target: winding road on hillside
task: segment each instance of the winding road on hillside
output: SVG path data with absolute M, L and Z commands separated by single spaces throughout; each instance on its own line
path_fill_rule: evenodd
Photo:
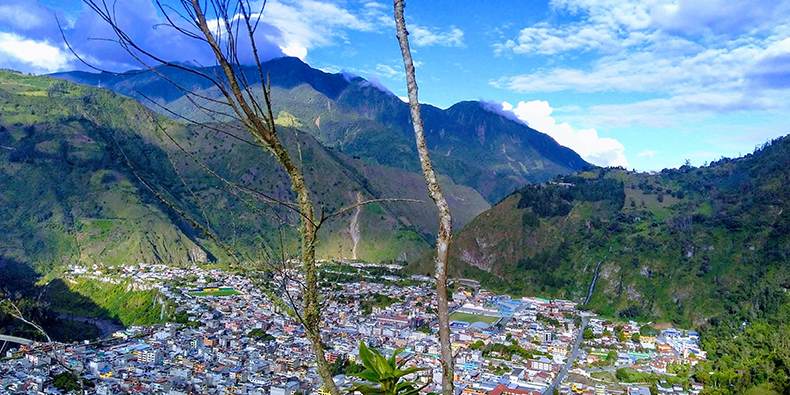
M 0 335 L 0 341 L 5 342 L 10 342 L 18 344 L 27 345 L 33 343 L 33 340 L 31 340 L 19 337 L 3 335 Z
M 599 274 L 599 270 L 601 265 L 611 251 L 611 247 L 610 246 L 607 252 L 604 257 L 600 260 L 596 266 L 594 273 L 594 276 L 589 289 L 587 297 L 583 305 L 587 305 L 589 302 L 592 296 L 594 290 L 595 284 L 598 278 Z

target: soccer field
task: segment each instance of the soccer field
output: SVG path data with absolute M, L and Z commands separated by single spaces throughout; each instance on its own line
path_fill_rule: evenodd
M 499 318 L 499 317 L 471 314 L 460 312 L 454 312 L 449 317 L 451 321 L 461 321 L 466 322 L 471 324 L 477 322 L 482 322 L 486 323 L 490 325 L 494 324 Z

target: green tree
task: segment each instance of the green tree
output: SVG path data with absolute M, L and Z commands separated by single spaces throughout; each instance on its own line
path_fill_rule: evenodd
M 331 365 L 330 363 L 329 369 L 332 375 L 335 376 L 342 374 L 345 374 L 349 367 L 350 363 L 345 355 L 340 355 Z
M 644 336 L 655 336 L 659 334 L 660 332 L 655 328 L 649 325 L 645 325 L 640 328 L 640 329 L 639 333 Z
M 595 338 L 594 332 L 590 329 L 585 329 L 583 332 L 583 339 L 586 340 L 590 340 Z
M 477 340 L 476 342 L 470 345 L 470 349 L 475 350 L 479 350 L 485 348 L 485 343 L 481 340 Z
M 618 355 L 616 351 L 612 350 L 610 350 L 607 355 L 606 360 L 606 361 L 609 365 L 613 365 L 617 362 L 618 358 Z
M 79 384 L 78 379 L 75 375 L 69 372 L 63 372 L 58 374 L 53 377 L 53 385 L 61 391 L 65 392 L 78 391 L 81 389 Z

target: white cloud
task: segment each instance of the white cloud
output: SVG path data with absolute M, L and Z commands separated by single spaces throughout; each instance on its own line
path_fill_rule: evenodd
M 333 44 L 336 39 L 345 39 L 345 30 L 366 31 L 374 31 L 379 24 L 374 20 L 377 14 L 375 8 L 366 7 L 366 17 L 356 15 L 349 10 L 339 7 L 336 3 L 311 0 L 298 0 L 296 1 L 271 1 L 267 2 L 263 12 L 263 21 L 277 28 L 281 34 L 279 46 L 286 55 L 298 57 L 304 59 L 310 49 Z
M 300 45 L 297 41 L 292 41 L 284 45 L 279 45 L 279 47 L 285 55 L 298 58 L 302 60 L 307 56 L 307 47 Z
M 555 139 L 558 143 L 574 150 L 587 161 L 600 166 L 628 166 L 624 151 L 624 146 L 618 141 L 612 138 L 600 137 L 594 128 L 574 130 L 567 122 L 559 123 L 551 116 L 553 109 L 546 101 L 535 100 L 528 102 L 520 101 L 516 107 L 506 101 L 501 104 L 504 111 L 511 111 L 520 119 L 525 122 L 532 128 L 548 135 Z
M 578 24 L 569 29 L 552 28 L 546 22 L 521 30 L 516 41 L 510 40 L 500 44 L 495 44 L 495 53 L 499 55 L 508 51 L 512 51 L 518 54 L 528 54 L 551 55 L 572 50 L 588 50 L 595 49 L 609 51 L 621 45 L 617 38 L 609 29 L 601 28 L 597 26 Z
M 493 47 L 496 55 L 554 55 L 552 66 L 521 74 L 506 76 L 490 82 L 494 86 L 523 93 L 568 91 L 608 93 L 612 92 L 649 94 L 654 98 L 630 103 L 603 104 L 589 108 L 592 120 L 611 126 L 645 125 L 662 127 L 682 123 L 682 118 L 689 117 L 699 120 L 716 115 L 753 110 L 790 110 L 790 73 L 787 66 L 790 62 L 790 2 L 771 0 L 760 2 L 740 0 L 550 0 L 549 6 L 560 15 L 575 15 L 571 23 L 540 22 L 524 28 L 513 38 L 503 40 Z
M 429 46 L 436 45 L 450 47 L 464 47 L 463 38 L 464 34 L 462 30 L 452 25 L 448 31 L 442 32 L 435 29 L 417 25 L 411 25 L 408 28 L 412 42 L 416 46 Z
M 763 42 L 764 48 L 753 45 L 730 48 L 699 48 L 696 53 L 673 56 L 665 56 L 654 46 L 638 51 L 602 57 L 594 61 L 590 69 L 561 67 L 541 70 L 534 73 L 502 78 L 494 82 L 495 85 L 521 92 L 552 92 L 570 90 L 586 92 L 618 91 L 623 92 L 670 92 L 674 93 L 697 92 L 714 89 L 721 90 L 747 86 L 749 81 L 744 79 L 746 72 L 773 47 L 773 43 Z M 789 47 L 785 53 L 790 53 Z
M 38 28 L 44 24 L 40 16 L 30 10 L 29 7 L 25 7 L 19 4 L 15 5 L 6 5 L 0 6 L 0 22 L 22 29 L 27 29 Z
M 638 157 L 643 158 L 652 158 L 657 152 L 658 151 L 650 150 L 646 150 L 638 154 Z
M 392 79 L 399 78 L 403 76 L 404 72 L 396 69 L 388 65 L 380 63 L 376 65 L 376 71 L 380 76 L 385 77 Z
M 11 67 L 15 64 L 22 64 L 31 68 L 37 71 L 50 72 L 56 71 L 64 68 L 69 63 L 70 55 L 62 49 L 52 45 L 45 41 L 36 41 L 22 37 L 13 33 L 6 33 L 0 32 L 0 52 L 5 56 L 0 56 L 6 60 L 0 60 L 0 66 Z

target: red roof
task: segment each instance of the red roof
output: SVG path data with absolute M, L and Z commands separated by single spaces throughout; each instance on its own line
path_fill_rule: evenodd
M 541 395 L 540 391 L 535 391 L 510 388 L 503 384 L 500 384 L 492 390 L 488 395 Z

